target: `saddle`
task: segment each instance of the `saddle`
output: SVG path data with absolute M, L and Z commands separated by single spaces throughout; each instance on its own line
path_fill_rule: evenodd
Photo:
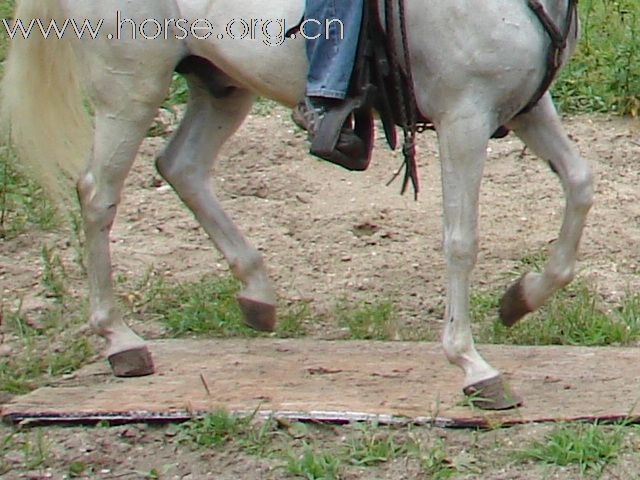
M 415 155 L 416 134 L 427 129 L 434 129 L 430 120 L 422 116 L 417 107 L 410 64 L 404 10 L 404 0 L 384 0 L 384 12 L 380 11 L 379 0 L 365 0 L 357 54 L 347 97 L 344 102 L 326 113 L 312 142 L 310 153 L 354 171 L 366 170 L 370 163 L 374 140 L 374 115 L 377 113 L 382 124 L 388 145 L 394 151 L 398 145 L 397 126 L 403 130 L 404 178 L 401 191 L 404 195 L 410 182 L 417 198 L 419 190 L 417 166 Z M 546 30 L 551 40 L 547 60 L 547 68 L 541 84 L 531 99 L 519 113 L 525 113 L 532 109 L 548 89 L 561 65 L 560 59 L 564 51 L 576 11 L 577 0 L 570 0 L 564 27 L 561 31 L 547 13 L 539 0 L 528 0 L 528 5 Z M 358 155 L 340 151 L 340 133 L 345 128 L 351 128 L 364 144 Z M 493 138 L 501 138 L 509 134 L 507 127 L 501 127 L 493 134 Z M 390 183 L 401 173 L 401 169 L 391 178 Z M 402 51 L 398 52 L 397 45 L 402 45 Z

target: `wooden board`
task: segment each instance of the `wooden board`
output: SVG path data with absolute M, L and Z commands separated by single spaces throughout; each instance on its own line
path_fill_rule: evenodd
M 158 373 L 144 378 L 120 379 L 112 377 L 105 362 L 87 366 L 70 378 L 15 399 L 1 408 L 6 421 L 29 423 L 89 423 L 107 420 L 114 422 L 179 420 L 220 408 L 243 413 L 259 410 L 260 415 L 274 415 L 291 419 L 344 422 L 356 420 L 377 420 L 383 423 L 414 423 L 456 427 L 583 419 L 611 420 L 634 415 L 640 396 L 638 368 L 640 349 L 621 348 L 479 346 L 480 350 L 487 360 L 503 372 L 513 388 L 525 398 L 525 406 L 506 412 L 484 412 L 461 405 L 461 371 L 447 363 L 438 344 L 427 343 L 253 339 L 229 340 L 180 340 L 160 341 L 152 344 Z

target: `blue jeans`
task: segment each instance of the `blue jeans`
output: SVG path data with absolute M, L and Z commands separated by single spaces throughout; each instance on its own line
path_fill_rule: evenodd
M 306 0 L 305 16 L 308 21 L 304 24 L 303 32 L 306 39 L 306 49 L 309 66 L 306 92 L 307 96 L 343 99 L 347 93 L 355 60 L 362 17 L 363 5 L 363 0 Z

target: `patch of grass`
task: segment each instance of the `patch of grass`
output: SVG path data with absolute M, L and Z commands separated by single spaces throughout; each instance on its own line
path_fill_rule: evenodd
M 225 410 L 218 410 L 214 412 L 182 424 L 178 427 L 176 439 L 180 442 L 187 442 L 202 448 L 207 448 L 214 447 L 235 439 L 250 425 L 250 421 L 244 418 L 237 417 L 232 415 Z
M 34 433 L 23 440 L 20 446 L 23 456 L 23 467 L 28 470 L 31 470 L 45 466 L 49 458 L 50 452 L 50 447 L 41 430 L 36 430 Z
M 274 422 L 270 420 L 255 422 L 255 415 L 245 416 L 235 416 L 225 410 L 221 409 L 177 426 L 176 431 L 176 440 L 181 443 L 185 443 L 199 448 L 206 449 L 217 447 L 227 443 L 232 442 L 245 452 L 252 455 L 265 456 L 271 452 L 273 440 L 278 434 L 274 428 Z
M 16 167 L 15 158 L 12 150 L 4 146 L 0 148 L 0 238 L 12 238 L 25 231 L 31 225 L 35 225 L 42 229 L 49 229 L 58 225 L 53 206 L 47 200 L 41 189 L 34 183 L 19 173 Z
M 170 109 L 174 106 L 184 104 L 188 101 L 189 93 L 188 84 L 184 77 L 176 73 L 174 74 L 170 88 L 169 94 L 162 106 L 162 108 Z
M 289 453 L 285 470 L 291 475 L 297 478 L 303 478 L 309 480 L 336 480 L 340 479 L 341 459 L 335 454 L 328 451 L 319 451 L 304 443 L 302 454 L 298 455 L 293 453 Z
M 448 453 L 446 443 L 442 439 L 438 439 L 430 445 L 426 446 L 420 442 L 414 442 L 411 447 L 411 456 L 417 459 L 425 478 L 439 480 L 451 478 L 464 474 L 481 474 L 481 469 L 474 464 L 476 459 L 468 453 L 462 452 L 459 455 L 451 457 Z
M 75 478 L 83 476 L 86 472 L 88 468 L 84 462 L 78 461 L 72 461 L 69 465 L 67 471 L 69 478 Z
M 14 0 L 2 0 L 0 3 L 0 18 L 11 18 L 13 14 L 14 6 Z M 4 35 L 0 35 L 0 61 L 4 61 L 6 54 L 7 49 L 9 45 L 10 40 L 7 35 L 3 34 Z
M 477 317 L 482 324 L 478 337 L 480 342 L 526 345 L 575 345 L 590 346 L 613 345 L 628 345 L 640 340 L 640 298 L 631 295 L 623 299 L 620 310 L 608 314 L 603 305 L 603 300 L 584 279 L 578 279 L 565 289 L 559 292 L 540 309 L 511 328 L 504 327 L 495 317 L 499 300 L 497 295 L 481 294 L 479 298 L 490 298 L 487 308 L 475 306 Z M 494 313 L 491 321 L 487 321 L 489 316 L 489 305 Z
M 350 339 L 373 340 L 394 340 L 397 336 L 397 325 L 396 312 L 394 306 L 391 302 L 369 303 L 364 303 L 358 306 L 351 305 L 343 301 L 338 304 L 334 310 L 334 314 L 337 319 L 340 326 L 348 330 Z
M 375 425 L 366 424 L 362 426 L 359 426 L 360 434 L 348 442 L 345 454 L 345 459 L 352 464 L 360 466 L 374 466 L 398 458 L 407 454 L 409 450 L 408 443 L 397 435 L 393 435 L 385 429 L 381 429 Z
M 3 436 L 0 440 L 0 475 L 4 474 L 11 470 L 12 466 L 6 459 L 6 455 L 11 452 L 15 450 L 15 431 L 10 433 Z
M 153 271 L 149 270 L 126 297 L 121 299 L 135 312 L 154 316 L 167 327 L 171 336 L 255 337 L 261 334 L 245 325 L 236 297 L 242 285 L 231 276 L 220 277 L 205 274 L 200 280 L 171 285 L 164 277 L 155 275 Z M 281 338 L 299 337 L 306 335 L 305 323 L 313 316 L 310 306 L 305 302 L 295 302 L 289 305 L 278 307 L 278 315 L 275 335 Z M 128 279 L 120 276 L 116 282 L 126 283 Z
M 167 327 L 169 334 L 175 337 L 204 335 L 218 337 L 252 337 L 258 334 L 244 324 L 241 312 L 235 297 L 240 289 L 240 283 L 229 277 L 220 278 L 212 275 L 207 275 L 197 281 L 177 284 L 170 284 L 162 277 L 155 279 L 150 289 L 144 293 L 145 312 L 158 316 L 159 321 Z
M 273 110 L 277 104 L 276 102 L 270 99 L 263 97 L 259 97 L 255 102 L 252 108 L 251 114 L 256 116 L 269 117 L 273 112 Z
M 305 322 L 313 318 L 313 316 L 310 304 L 307 302 L 298 302 L 283 308 L 280 308 L 277 320 L 276 331 L 276 335 L 280 338 L 299 338 L 307 335 L 307 330 L 305 326 Z
M 88 340 L 83 337 L 65 337 L 61 340 L 56 338 L 59 328 L 45 333 L 30 334 L 19 341 L 20 349 L 16 354 L 9 357 L 0 359 L 0 391 L 16 394 L 24 394 L 42 385 L 46 380 L 75 371 L 88 361 L 93 355 L 93 350 Z
M 479 342 L 525 345 L 576 345 L 589 346 L 612 345 L 629 345 L 640 340 L 640 295 L 629 293 L 623 298 L 619 307 L 611 313 L 605 306 L 604 300 L 584 278 L 577 278 L 568 286 L 558 292 L 537 311 L 531 314 L 511 328 L 503 326 L 497 318 L 502 292 L 488 291 L 472 292 L 470 299 L 470 310 L 476 336 Z M 528 271 L 541 271 L 548 259 L 546 249 L 523 256 L 512 273 L 519 276 Z
M 622 451 L 624 446 L 624 429 L 619 426 L 605 427 L 596 424 L 561 425 L 545 436 L 544 441 L 536 441 L 528 448 L 517 452 L 517 457 L 521 460 L 535 461 L 548 465 L 556 465 L 561 466 L 576 465 L 582 476 L 588 472 L 599 476 L 605 467 L 616 459 Z
M 478 291 L 470 293 L 470 314 L 474 325 L 483 325 L 494 322 L 496 319 L 500 302 L 500 297 L 497 292 Z
M 42 245 L 40 254 L 43 267 L 41 279 L 41 283 L 45 290 L 45 296 L 55 299 L 58 303 L 62 303 L 67 293 L 66 284 L 66 274 L 64 266 L 60 257 L 51 246 Z
M 6 304 L 2 306 L 3 328 L 6 336 L 11 336 L 12 355 L 0 358 L 0 391 L 16 394 L 22 394 L 40 386 L 48 379 L 75 371 L 93 356 L 93 349 L 86 336 L 73 334 L 73 328 L 84 322 L 84 304 L 70 296 L 65 287 L 65 266 L 53 248 L 43 248 L 44 273 L 42 282 L 45 288 L 45 296 L 54 299 L 54 303 L 41 311 L 24 313 L 20 301 L 15 309 L 9 308 Z
M 615 2 L 604 0 L 582 0 L 578 5 L 582 26 L 581 39 L 576 53 L 560 74 L 552 89 L 552 93 L 561 111 L 566 113 L 609 112 L 637 116 L 640 104 L 640 57 L 636 54 L 640 49 L 640 11 L 636 0 L 619 0 Z

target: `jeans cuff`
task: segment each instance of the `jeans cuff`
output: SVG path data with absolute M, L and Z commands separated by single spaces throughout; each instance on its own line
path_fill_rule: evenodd
M 314 97 L 330 98 L 342 100 L 346 97 L 346 92 L 339 91 L 335 90 L 325 89 L 316 89 L 312 90 L 308 90 L 306 93 L 307 96 Z

